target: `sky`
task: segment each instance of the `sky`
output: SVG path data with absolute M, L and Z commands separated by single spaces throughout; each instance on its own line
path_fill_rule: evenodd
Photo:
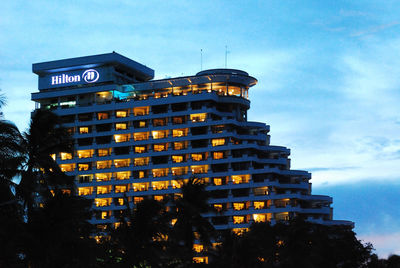
M 34 103 L 30 101 L 30 94 L 37 91 L 37 76 L 31 72 L 32 63 L 105 53 L 115 51 L 155 70 L 156 78 L 193 75 L 202 69 L 225 68 L 225 55 L 227 50 L 227 67 L 244 70 L 258 79 L 258 84 L 250 90 L 251 109 L 248 114 L 249 121 L 263 121 L 271 126 L 271 144 L 285 146 L 291 149 L 292 168 L 312 172 L 313 193 L 333 196 L 334 218 L 354 221 L 358 238 L 365 242 L 372 242 L 380 257 L 386 257 L 390 254 L 400 254 L 400 75 L 400 2 L 396 1 L 222 1 L 140 1 L 126 0 L 104 1 L 36 1 L 3 0 L 0 12 L 0 88 L 9 101 L 3 112 L 6 118 L 16 123 L 22 132 L 27 128 Z

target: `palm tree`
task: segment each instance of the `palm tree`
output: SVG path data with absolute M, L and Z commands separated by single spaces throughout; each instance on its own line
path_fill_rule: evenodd
M 202 214 L 211 211 L 209 204 L 208 205 L 209 193 L 205 190 L 206 185 L 201 179 L 195 178 L 190 178 L 189 181 L 182 186 L 181 191 L 182 196 L 177 198 L 174 202 L 176 207 L 176 222 L 173 227 L 172 237 L 171 238 L 177 247 L 180 258 L 184 261 L 183 265 L 190 266 L 194 255 L 193 246 L 196 239 L 197 239 L 201 242 L 205 249 L 209 249 L 211 245 L 211 240 L 214 235 L 215 230 L 213 226 Z
M 35 193 L 39 193 L 45 199 L 51 196 L 50 191 L 55 191 L 61 187 L 73 187 L 73 179 L 65 175 L 57 164 L 50 155 L 62 152 L 72 152 L 72 145 L 70 135 L 65 128 L 61 128 L 59 117 L 50 111 L 46 110 L 37 110 L 33 114 L 28 131 L 23 133 L 22 147 L 24 148 L 25 160 L 20 182 L 17 188 L 17 193 L 24 201 L 24 203 L 28 210 L 28 219 L 35 202 L 34 198 Z

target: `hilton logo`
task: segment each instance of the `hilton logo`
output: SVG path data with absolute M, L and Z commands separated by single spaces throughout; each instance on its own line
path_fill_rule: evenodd
M 99 71 L 97 71 L 93 69 L 89 69 L 85 71 L 84 71 L 82 75 L 83 76 L 77 75 L 73 75 L 63 74 L 51 77 L 51 85 L 57 85 L 71 83 L 81 82 L 81 78 L 87 83 L 92 83 L 97 82 L 100 76 L 98 72 Z

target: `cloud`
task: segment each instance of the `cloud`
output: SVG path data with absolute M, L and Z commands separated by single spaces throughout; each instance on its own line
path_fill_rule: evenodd
M 355 37 L 359 37 L 361 36 L 373 34 L 387 29 L 397 25 L 400 24 L 400 22 L 398 21 L 395 21 L 385 24 L 378 25 L 370 27 L 367 29 L 354 32 L 349 36 Z
M 393 254 L 400 255 L 400 232 L 394 233 L 390 232 L 390 233 L 381 234 L 365 235 L 358 236 L 359 239 L 366 243 L 367 242 L 371 242 L 376 250 L 376 251 L 380 258 L 387 258 L 388 256 Z

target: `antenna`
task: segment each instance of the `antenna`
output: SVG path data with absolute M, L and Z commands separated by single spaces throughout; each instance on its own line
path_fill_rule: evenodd
M 201 59 L 200 57 L 201 63 L 200 61 L 201 65 L 200 71 L 202 71 L 203 67 L 202 69 L 202 60 L 203 52 L 201 48 Z
M 227 68 L 227 56 L 229 52 L 227 48 L 227 44 L 225 47 L 225 68 Z

